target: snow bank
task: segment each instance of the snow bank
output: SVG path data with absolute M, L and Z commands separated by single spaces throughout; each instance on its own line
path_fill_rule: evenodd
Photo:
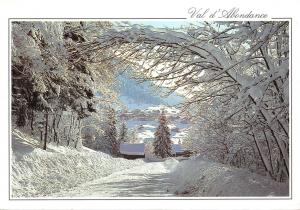
M 29 136 L 17 130 L 13 130 L 12 140 L 11 183 L 11 194 L 12 198 L 33 197 L 39 197 L 48 196 L 53 193 L 68 189 L 76 186 L 79 184 L 109 175 L 114 172 L 133 167 L 145 162 L 142 160 L 135 160 L 133 161 L 120 158 L 114 158 L 109 155 L 84 148 L 83 151 L 79 151 L 73 148 L 69 148 L 61 146 L 49 145 L 47 152 L 39 148 L 39 141 L 33 139 Z
M 179 162 L 170 175 L 172 182 L 177 184 L 172 191 L 179 196 L 208 196 L 212 197 L 219 196 L 249 196 L 253 197 L 260 196 L 288 196 L 288 183 L 279 183 L 274 181 L 267 177 L 262 176 L 243 169 L 235 168 L 212 162 L 203 158 L 197 157 L 196 159 Z
M 174 158 L 168 158 L 168 159 L 163 162 L 165 163 L 163 163 L 165 168 L 170 171 L 174 170 L 178 164 L 180 162 Z

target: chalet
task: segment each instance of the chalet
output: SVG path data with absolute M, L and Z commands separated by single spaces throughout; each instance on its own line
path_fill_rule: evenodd
M 190 157 L 192 154 L 193 153 L 189 150 L 187 150 L 183 149 L 182 145 L 180 144 L 173 144 L 172 147 L 172 156 L 175 157 L 181 156 L 186 157 Z
M 120 146 L 120 153 L 124 158 L 129 159 L 145 158 L 145 145 L 144 143 L 134 144 L 126 143 L 122 143 Z

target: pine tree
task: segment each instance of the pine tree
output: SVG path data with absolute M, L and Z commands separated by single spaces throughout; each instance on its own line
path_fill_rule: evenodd
M 168 122 L 165 114 L 163 110 L 159 118 L 159 123 L 160 123 L 155 133 L 155 140 L 153 144 L 154 148 L 154 152 L 156 156 L 159 156 L 163 158 L 168 157 L 172 155 L 172 142 L 170 138 L 170 130 L 168 126 L 167 125 Z
M 17 111 L 17 120 L 16 122 L 17 126 L 21 127 L 26 125 L 27 112 L 26 108 L 27 110 L 27 107 L 26 100 L 24 99 L 19 101 L 21 101 L 21 102 Z
M 127 125 L 126 125 L 125 121 L 123 121 L 120 128 L 119 141 L 120 143 L 124 143 L 124 142 L 128 141 L 128 137 L 127 133 L 128 133 Z
M 117 138 L 116 120 L 115 113 L 114 109 L 110 108 L 108 112 L 108 125 L 106 128 L 104 135 L 106 142 L 108 142 L 109 143 L 110 151 L 112 155 L 119 155 L 120 142 L 119 141 Z

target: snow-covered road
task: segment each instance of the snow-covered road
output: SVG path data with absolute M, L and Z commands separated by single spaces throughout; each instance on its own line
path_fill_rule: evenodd
M 146 163 L 140 166 L 135 167 L 117 172 L 103 178 L 88 182 L 67 191 L 63 191 L 50 196 L 57 197 L 93 197 L 140 197 L 145 196 L 150 197 L 175 196 L 169 192 L 173 186 L 168 176 L 171 168 L 176 163 L 164 162 L 153 162 L 149 163 Z

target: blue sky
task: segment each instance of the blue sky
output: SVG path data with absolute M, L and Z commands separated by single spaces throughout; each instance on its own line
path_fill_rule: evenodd
M 201 22 L 202 21 L 180 20 L 161 20 L 157 19 L 159 20 L 131 20 L 126 22 L 129 22 L 131 24 L 136 24 L 148 26 L 152 26 L 158 28 L 165 28 L 165 27 L 178 29 L 179 28 L 183 26 L 187 26 L 190 24 L 201 26 L 202 25 L 203 27 L 203 21 Z M 227 27 L 226 26 L 221 24 L 221 25 L 215 26 L 216 28 L 214 29 L 219 30 L 223 30 Z
M 172 28 L 180 28 L 182 26 L 187 26 L 190 24 L 188 23 L 194 22 L 195 24 L 195 21 L 191 21 L 177 20 L 148 20 L 144 20 L 142 21 L 128 21 L 129 23 L 134 24 L 147 25 L 159 28 L 167 27 Z

